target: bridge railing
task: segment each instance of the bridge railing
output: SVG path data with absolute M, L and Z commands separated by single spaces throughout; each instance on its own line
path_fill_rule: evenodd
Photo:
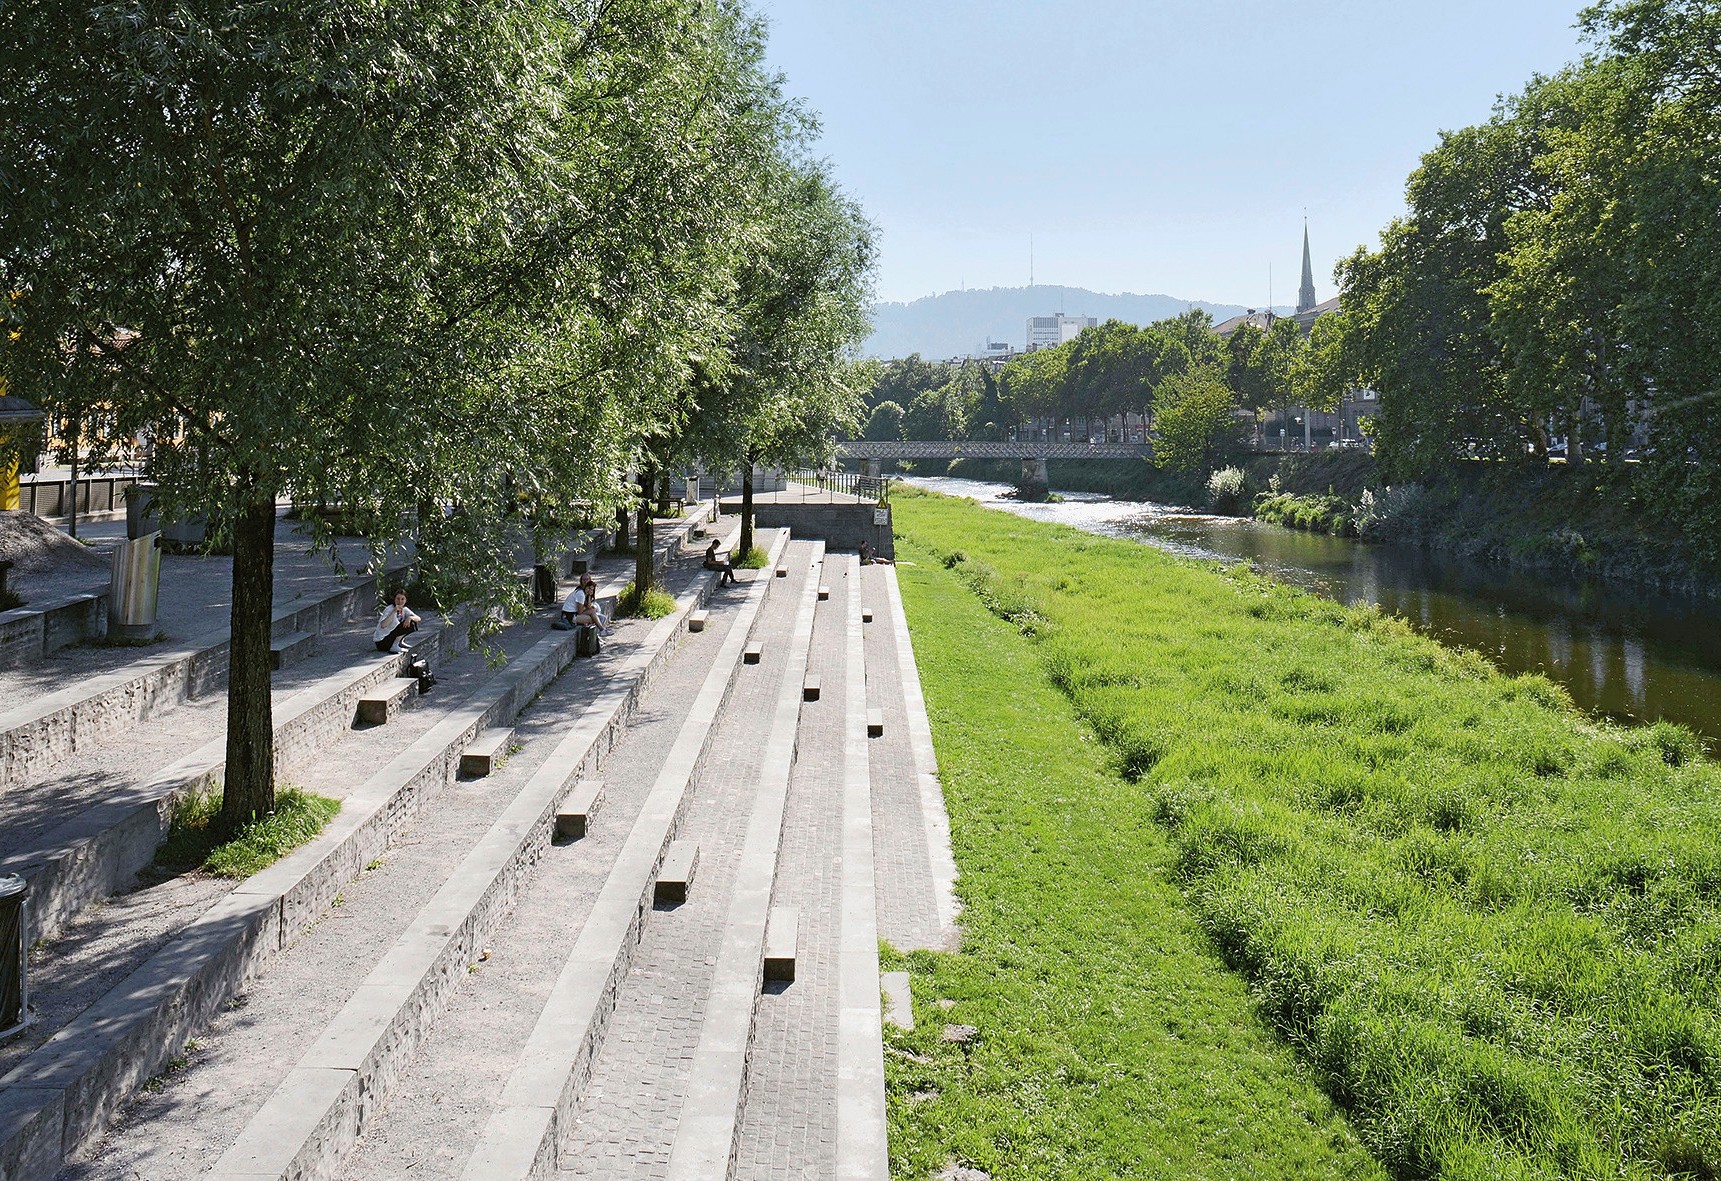
M 801 484 L 815 487 L 823 491 L 843 494 L 880 504 L 888 504 L 890 480 L 884 478 L 828 469 L 808 470 L 789 472 L 788 479 Z

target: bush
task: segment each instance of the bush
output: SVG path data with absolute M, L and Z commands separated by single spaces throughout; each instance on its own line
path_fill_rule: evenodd
M 642 595 L 636 590 L 634 582 L 629 582 L 618 598 L 617 617 L 641 617 L 654 620 L 668 616 L 676 610 L 676 599 L 660 588 L 651 587 Z
M 767 551 L 761 546 L 755 545 L 750 548 L 746 554 L 734 563 L 737 568 L 750 569 L 762 569 L 767 565 L 769 558 Z
M 1208 504 L 1217 512 L 1227 515 L 1242 515 L 1246 503 L 1247 479 L 1243 470 L 1237 467 L 1225 467 L 1211 473 L 1206 481 Z
M 1343 498 L 1330 494 L 1314 496 L 1267 492 L 1258 497 L 1254 515 L 1264 522 L 1312 532 L 1328 533 L 1338 536 L 1355 536 L 1356 532 L 1353 510 Z
M 230 840 L 220 843 L 211 827 L 220 813 L 221 797 L 218 791 L 195 794 L 183 799 L 176 808 L 168 837 L 156 854 L 156 863 L 171 868 L 198 867 L 218 877 L 248 878 L 316 837 L 340 810 L 341 802 L 288 786 L 277 794 L 275 811 L 241 828 Z
M 1356 536 L 1369 540 L 1419 540 L 1429 529 L 1432 500 L 1421 485 L 1412 483 L 1386 487 L 1378 492 L 1367 487 L 1362 491 L 1355 518 Z

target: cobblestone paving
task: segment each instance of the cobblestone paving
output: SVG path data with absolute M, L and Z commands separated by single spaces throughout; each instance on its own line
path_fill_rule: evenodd
M 760 664 L 739 667 L 704 761 L 692 784 L 692 801 L 677 837 L 699 844 L 699 865 L 687 902 L 673 909 L 660 908 L 649 918 L 576 1115 L 575 1130 L 561 1148 L 563 1174 L 610 1179 L 664 1177 L 689 1071 L 698 1041 L 729 904 L 728 893 L 751 812 L 764 750 L 762 725 L 768 725 L 788 655 L 788 638 L 800 595 L 807 593 L 808 544 L 795 542 L 784 559 L 792 574 L 774 586 L 753 633 L 766 641 Z
M 841 869 L 847 601 L 854 588 L 833 560 L 822 577 L 832 594 L 816 616 L 808 672 L 821 676 L 821 700 L 803 709 L 772 905 L 798 906 L 801 915 L 795 982 L 767 989 L 757 1009 L 747 1089 L 738 1136 L 736 1177 L 746 1179 L 825 1179 L 835 1175 L 839 1019 L 838 966 L 842 916 Z
M 863 626 L 868 706 L 883 713 L 884 734 L 868 741 L 873 807 L 874 861 L 879 937 L 900 949 L 931 948 L 940 944 L 940 932 L 916 762 L 911 745 L 891 606 L 883 583 L 888 571 L 877 567 L 860 567 L 863 607 L 873 610 L 874 622 Z

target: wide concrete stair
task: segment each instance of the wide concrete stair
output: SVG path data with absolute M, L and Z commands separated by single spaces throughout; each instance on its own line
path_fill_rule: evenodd
M 489 681 L 437 685 L 464 704 L 431 724 L 423 703 L 379 727 L 353 730 L 302 772 L 306 785 L 348 798 L 340 823 L 377 830 L 331 859 L 341 865 L 311 889 L 283 862 L 261 965 L 241 970 L 199 1021 L 169 1032 L 165 1070 L 130 1100 L 108 1135 L 82 1143 L 62 1177 L 240 1178 L 887 1177 L 878 944 L 950 946 L 955 918 L 947 824 L 894 571 L 769 532 L 770 563 L 737 586 L 716 589 L 693 555 L 668 575 L 679 609 L 664 620 L 627 622 L 599 656 L 542 683 L 509 714 L 473 712 Z M 464 719 L 441 780 L 404 805 L 372 784 L 404 776 L 434 735 Z M 377 742 L 364 782 L 353 783 L 356 745 Z M 349 811 L 387 818 L 349 822 Z
M 488 652 L 451 655 L 437 664 L 438 682 L 428 703 L 416 703 L 412 681 L 395 677 L 404 658 L 369 654 L 357 664 L 316 679 L 276 707 L 283 777 L 343 800 L 343 810 L 322 838 L 238 887 L 199 875 L 180 879 L 146 875 L 141 885 L 75 922 L 32 957 L 33 1026 L 0 1050 L 0 1178 L 53 1176 L 65 1157 L 87 1147 L 137 1087 L 179 1061 L 180 1050 L 289 945 L 340 907 L 342 887 L 376 860 L 453 781 L 466 748 L 491 725 L 506 724 L 573 660 L 575 633 L 548 631 L 547 613 L 506 631 Z M 358 701 L 369 694 L 391 701 L 385 726 L 357 726 Z M 171 769 L 207 778 L 194 757 Z M 417 648 L 422 655 L 447 636 L 432 631 Z M 158 774 L 149 779 L 151 789 L 181 781 Z M 150 802 L 127 799 L 118 801 L 134 814 Z M 611 592 L 626 580 L 618 570 Z

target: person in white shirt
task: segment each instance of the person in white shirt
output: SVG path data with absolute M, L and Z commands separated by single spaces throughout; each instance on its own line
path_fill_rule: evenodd
M 597 603 L 595 579 L 588 573 L 582 574 L 575 588 L 564 601 L 562 607 L 562 621 L 564 626 L 588 625 L 607 631 L 607 624 Z
M 407 605 L 407 593 L 400 588 L 393 592 L 391 604 L 383 609 L 372 637 L 378 651 L 384 651 L 392 654 L 400 651 L 402 638 L 416 629 L 421 620 Z

